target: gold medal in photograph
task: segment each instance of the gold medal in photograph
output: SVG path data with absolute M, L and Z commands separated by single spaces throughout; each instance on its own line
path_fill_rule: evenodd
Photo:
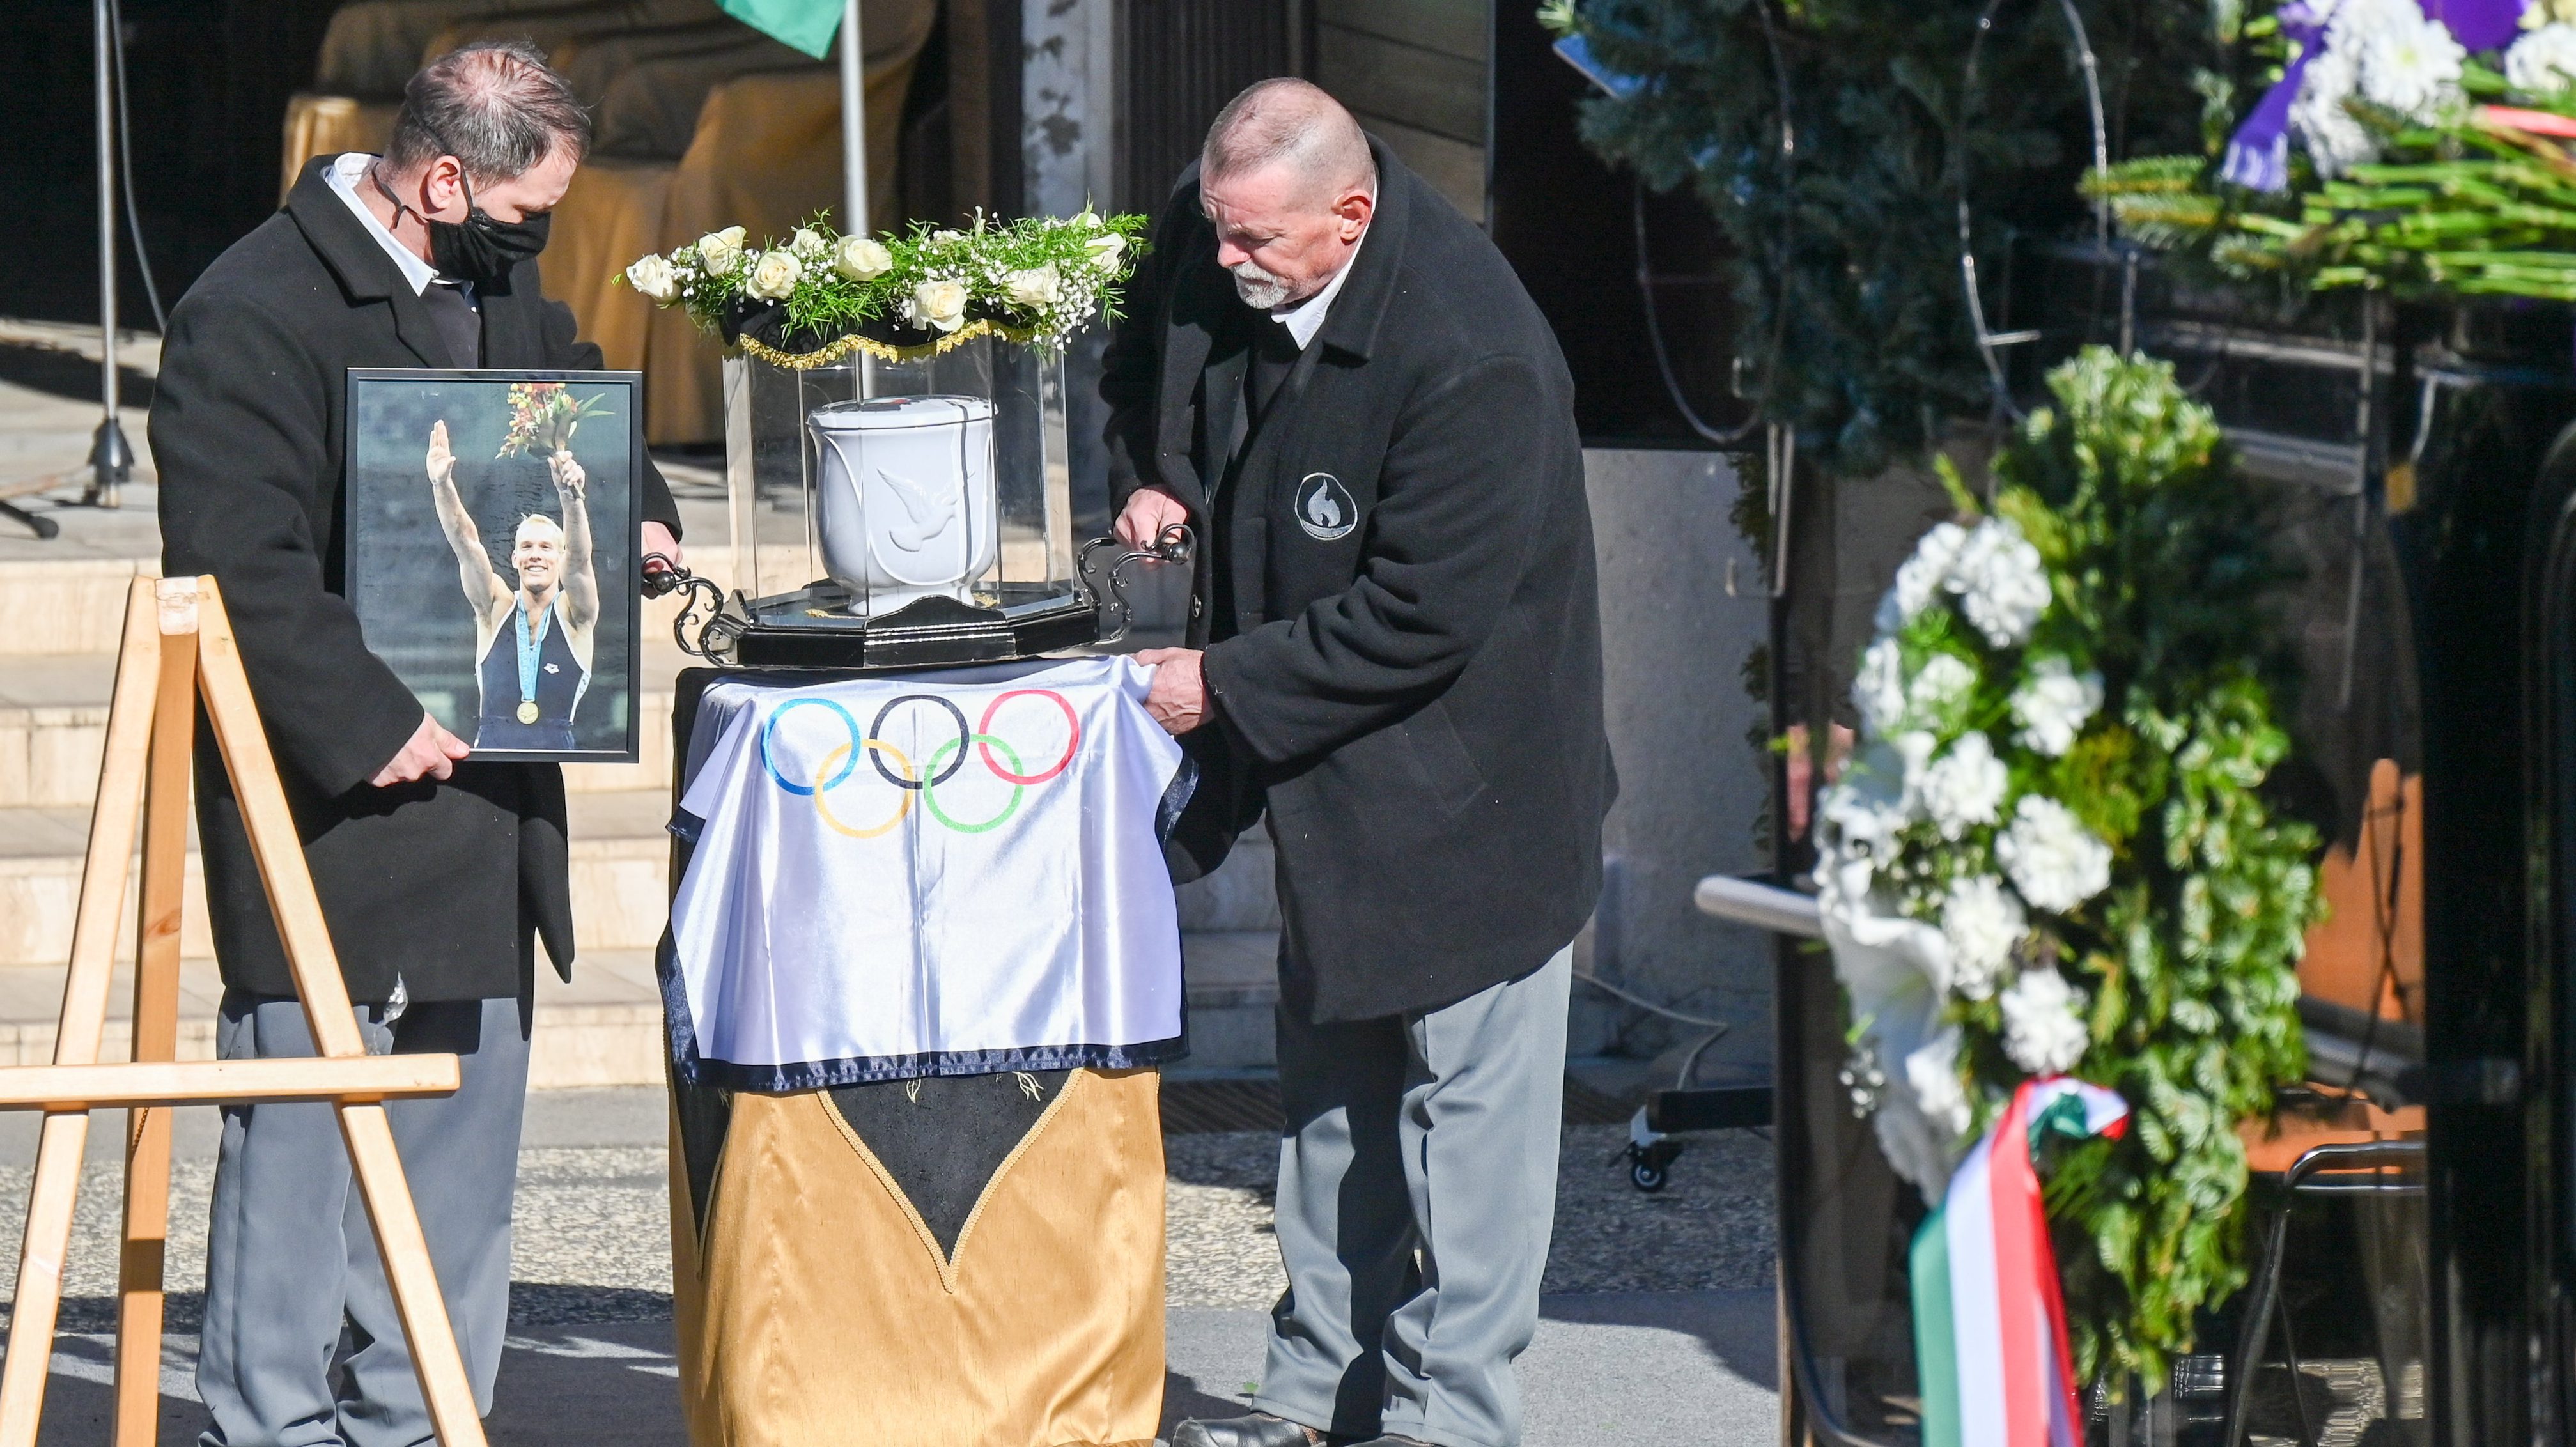
M 523 724 L 535 724 L 540 718 L 540 707 L 533 701 L 524 701 L 518 706 L 516 715 L 519 722 Z

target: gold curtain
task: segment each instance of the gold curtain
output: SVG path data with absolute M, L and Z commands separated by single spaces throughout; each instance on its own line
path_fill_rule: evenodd
M 388 141 L 398 107 L 398 102 L 366 102 L 342 95 L 300 93 L 290 97 L 285 119 L 279 200 L 282 206 L 307 162 L 316 156 L 340 154 L 351 151 L 381 152 Z
M 315 87 L 316 92 L 386 100 L 398 98 L 433 38 L 445 27 L 479 17 L 507 14 L 535 15 L 572 8 L 588 0 L 351 0 L 333 12 L 317 56 Z
M 674 1295 L 684 1404 L 694 1447 L 1148 1447 L 1159 1425 L 1164 1365 L 1164 1171 L 1155 1071 L 1076 1072 L 985 1188 L 950 1257 L 888 1173 L 822 1093 L 734 1094 L 701 1245 L 678 1129 L 673 1134 Z
M 755 243 L 765 237 L 784 237 L 806 216 L 839 212 L 842 186 L 838 79 L 832 72 L 808 70 L 742 77 L 711 92 L 690 149 L 673 174 L 658 250 L 668 250 L 728 225 L 743 224 Z M 647 436 L 656 445 L 722 440 L 721 349 L 676 307 L 652 312 L 648 332 Z M 870 69 L 866 76 L 871 216 L 879 230 L 892 228 L 898 121 L 916 50 L 896 65 Z
M 601 344 L 608 367 L 647 370 L 647 440 L 656 445 L 718 441 L 723 433 L 719 346 L 675 311 L 658 312 L 614 280 L 633 259 L 738 223 L 757 238 L 785 234 L 807 217 L 842 206 L 838 73 L 719 14 L 704 0 L 595 0 L 578 6 L 514 0 L 362 0 L 335 15 L 321 73 L 374 83 L 409 75 L 425 56 L 477 38 L 536 37 L 594 108 L 598 147 L 558 206 L 543 267 L 548 294 L 572 306 L 583 335 Z M 903 104 L 915 65 L 937 16 L 936 0 L 866 0 L 863 14 L 871 215 L 878 229 L 892 228 Z M 285 127 L 280 199 L 312 156 L 384 149 L 396 106 L 343 94 L 304 94 L 290 100 Z

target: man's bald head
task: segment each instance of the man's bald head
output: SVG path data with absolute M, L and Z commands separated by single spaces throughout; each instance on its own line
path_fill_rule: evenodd
M 1217 233 L 1217 262 L 1232 274 L 1239 296 L 1248 305 L 1268 311 L 1313 297 L 1350 261 L 1374 211 L 1379 176 L 1366 137 L 1347 111 L 1322 90 L 1300 79 L 1264 80 L 1244 90 L 1218 114 L 1203 148 L 1200 182 L 1202 204 Z
M 1284 166 L 1306 184 L 1319 207 L 1346 190 L 1376 191 L 1376 169 L 1364 133 L 1349 112 L 1321 88 L 1298 78 L 1272 78 L 1248 86 L 1221 110 L 1210 127 L 1202 152 L 1202 181 L 1225 180 L 1273 166 Z

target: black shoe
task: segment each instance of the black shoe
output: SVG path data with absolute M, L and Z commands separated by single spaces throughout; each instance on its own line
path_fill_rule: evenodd
M 1170 1439 L 1171 1447 L 1316 1447 L 1325 1439 L 1302 1425 L 1268 1414 L 1256 1413 L 1236 1418 L 1215 1420 L 1189 1419 L 1177 1424 Z

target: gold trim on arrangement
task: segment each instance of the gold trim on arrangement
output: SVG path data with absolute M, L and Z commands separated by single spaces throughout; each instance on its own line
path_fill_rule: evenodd
M 790 370 L 806 370 L 835 363 L 858 351 L 881 361 L 908 362 L 937 357 L 965 343 L 988 334 L 1016 344 L 1028 345 L 1038 336 L 1034 328 L 1018 328 L 980 318 L 929 343 L 908 347 L 893 346 L 854 333 L 809 353 L 793 354 L 774 349 L 745 334 L 737 343 L 745 354 Z

